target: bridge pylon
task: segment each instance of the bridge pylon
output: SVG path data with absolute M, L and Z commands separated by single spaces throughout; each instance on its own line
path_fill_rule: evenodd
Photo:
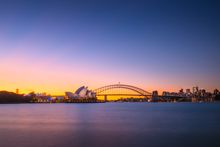
M 108 100 L 107 99 L 107 95 L 104 95 L 104 101 L 107 102 Z

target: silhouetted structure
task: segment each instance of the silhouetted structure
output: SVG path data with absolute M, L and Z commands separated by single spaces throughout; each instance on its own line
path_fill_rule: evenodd
M 148 98 L 152 96 L 152 94 L 140 88 L 130 85 L 121 84 L 119 83 L 120 84 L 109 85 L 102 87 L 99 88 L 94 90 L 94 91 L 96 94 L 96 96 L 104 96 L 104 100 L 106 101 L 108 100 L 107 97 L 110 96 L 121 96 L 136 97 L 140 97 L 140 96 L 144 98 Z M 117 91 L 114 91 L 112 90 L 117 89 Z M 128 91 L 123 91 L 123 90 L 127 90 Z M 131 93 L 132 92 L 134 93 Z
M 26 97 L 22 95 L 17 94 L 13 92 L 4 91 L 0 91 L 0 103 L 27 103 L 31 102 L 32 98 L 30 97 Z

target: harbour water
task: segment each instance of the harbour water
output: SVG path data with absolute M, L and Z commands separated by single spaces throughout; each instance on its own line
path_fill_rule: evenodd
M 0 104 L 0 147 L 81 147 L 133 147 L 135 146 L 140 147 L 184 147 L 188 146 L 203 147 L 220 147 L 220 103 L 107 103 L 101 104 L 96 103 L 92 104 Z

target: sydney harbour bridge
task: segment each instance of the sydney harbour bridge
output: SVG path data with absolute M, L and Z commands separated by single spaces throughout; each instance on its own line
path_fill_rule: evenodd
M 118 83 L 118 84 L 104 86 L 97 89 L 93 90 L 96 94 L 97 97 L 104 97 L 104 98 L 106 101 L 108 97 L 114 97 L 118 96 L 125 97 L 136 97 L 149 98 L 153 95 L 151 93 L 144 90 L 135 86 L 122 84 Z
M 87 100 L 90 98 L 94 98 L 93 94 L 95 94 L 95 98 L 102 99 L 104 98 L 105 101 L 108 101 L 108 98 L 112 100 L 132 100 L 132 101 L 137 98 L 140 100 L 140 101 L 162 101 L 160 102 L 171 101 L 185 101 L 189 99 L 187 96 L 175 95 L 158 95 L 158 92 L 154 91 L 155 92 L 151 93 L 141 88 L 134 86 L 125 84 L 121 84 L 119 83 L 117 84 L 109 85 L 98 88 L 93 90 L 89 90 L 87 89 L 88 87 L 83 86 L 78 89 L 75 93 L 70 92 L 66 92 L 66 97 L 71 99 L 72 100 L 83 100 L 83 99 Z M 52 96 L 55 97 L 64 97 L 62 96 Z M 142 100 L 141 100 L 139 98 L 144 99 Z

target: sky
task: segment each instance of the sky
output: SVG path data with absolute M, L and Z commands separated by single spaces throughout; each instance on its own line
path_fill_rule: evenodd
M 215 88 L 220 89 L 220 57 L 220 1 L 216 0 L 106 0 L 74 0 L 70 1 L 64 0 L 0 0 L 0 90 L 4 90 L 15 91 L 18 87 L 22 93 L 27 93 L 32 91 L 39 92 L 45 92 L 53 94 L 61 94 L 66 91 L 74 91 L 79 87 L 85 85 L 92 89 L 98 88 L 106 85 L 120 83 L 132 85 L 142 88 L 150 92 L 154 90 L 165 91 L 177 91 L 181 88 L 191 88 L 196 85 L 211 91 Z

